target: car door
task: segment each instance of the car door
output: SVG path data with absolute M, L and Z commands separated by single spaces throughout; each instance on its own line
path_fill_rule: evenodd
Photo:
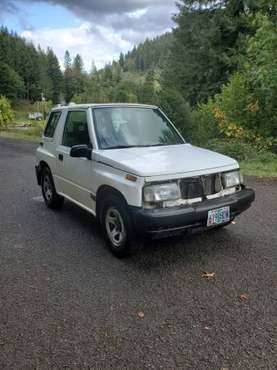
M 57 174 L 60 179 L 62 190 L 62 192 L 65 196 L 78 203 L 89 210 L 94 210 L 95 206 L 91 192 L 93 180 L 93 168 L 94 162 L 86 158 L 75 158 L 70 156 L 70 149 L 75 145 L 80 145 L 82 144 L 91 145 L 91 140 L 88 127 L 88 114 L 87 109 L 79 109 L 77 110 L 69 110 L 67 114 L 61 139 L 59 144 L 57 147 Z

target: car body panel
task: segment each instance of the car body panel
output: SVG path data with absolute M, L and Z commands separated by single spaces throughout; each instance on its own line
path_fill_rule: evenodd
M 133 173 L 139 176 L 148 177 L 160 176 L 162 179 L 163 175 L 167 177 L 173 175 L 193 176 L 203 172 L 210 173 L 220 171 L 223 167 L 227 170 L 235 169 L 239 167 L 237 162 L 229 157 L 204 149 L 187 144 L 180 144 L 176 145 L 151 147 L 144 147 L 120 149 L 103 150 L 97 151 L 97 154 L 102 161 L 104 161 L 125 171 Z

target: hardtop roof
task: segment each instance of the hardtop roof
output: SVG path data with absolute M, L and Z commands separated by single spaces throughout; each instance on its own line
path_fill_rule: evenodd
M 96 103 L 88 103 L 86 104 L 77 104 L 61 105 L 55 106 L 51 111 L 56 110 L 75 109 L 81 109 L 96 108 L 123 107 L 131 107 L 146 108 L 150 108 L 154 109 L 158 107 L 157 106 L 144 104 L 132 103 L 100 103 L 102 104 Z

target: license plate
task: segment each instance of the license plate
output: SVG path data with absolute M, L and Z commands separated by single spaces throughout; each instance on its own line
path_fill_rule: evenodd
M 208 227 L 211 226 L 218 225 L 230 221 L 230 207 L 228 206 L 208 211 L 207 225 Z

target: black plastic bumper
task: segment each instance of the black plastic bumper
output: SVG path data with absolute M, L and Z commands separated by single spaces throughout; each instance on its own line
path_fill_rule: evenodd
M 189 229 L 198 228 L 206 228 L 207 223 L 208 211 L 214 209 L 226 206 L 230 206 L 230 214 L 231 220 L 249 207 L 255 198 L 255 192 L 251 189 L 244 189 L 236 193 L 219 198 L 209 200 L 205 200 L 202 202 L 191 206 L 168 208 L 150 210 L 137 207 L 131 207 L 133 222 L 136 233 L 141 235 L 146 234 L 150 234 L 155 237 L 163 236 L 165 234 L 175 234 Z

